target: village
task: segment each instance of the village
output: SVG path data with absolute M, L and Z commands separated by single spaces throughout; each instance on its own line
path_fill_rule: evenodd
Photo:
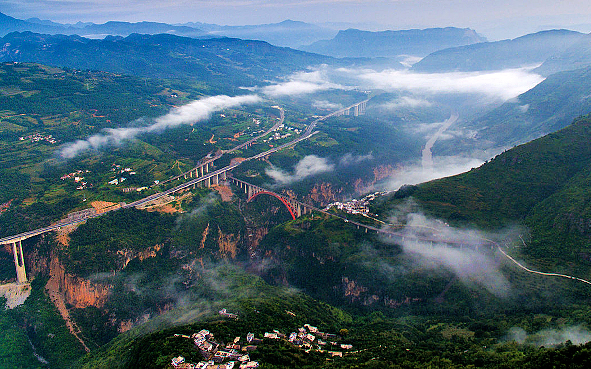
M 75 189 L 82 190 L 92 188 L 94 187 L 94 185 L 85 180 L 85 175 L 91 172 L 90 171 L 80 169 L 73 172 L 65 174 L 60 177 L 61 181 L 72 180 L 78 185 Z M 136 175 L 136 171 L 129 167 L 123 167 L 118 164 L 112 164 L 111 171 L 115 173 L 115 178 L 107 182 L 108 185 L 116 186 L 127 180 L 126 176 L 131 176 Z M 130 187 L 121 189 L 124 193 L 137 191 L 139 192 L 149 188 L 145 186 L 143 187 Z
M 31 140 L 31 142 L 39 142 L 44 141 L 48 142 L 52 144 L 56 144 L 57 140 L 51 135 L 44 135 L 37 133 L 26 136 L 23 136 L 19 137 L 19 141 Z
M 308 353 L 312 351 L 325 353 L 331 357 L 341 357 L 354 347 L 350 344 L 340 343 L 341 338 L 335 334 L 322 332 L 316 327 L 306 323 L 304 326 L 297 329 L 297 332 L 292 332 L 288 335 L 278 330 L 264 333 L 262 338 L 258 338 L 251 332 L 247 333 L 245 339 L 238 335 L 230 342 L 225 345 L 216 341 L 213 334 L 205 329 L 191 335 L 175 334 L 173 336 L 192 340 L 205 360 L 195 363 L 186 362 L 183 356 L 174 357 L 171 362 L 171 367 L 177 369 L 250 369 L 260 367 L 260 362 L 251 360 L 249 353 L 257 349 L 259 345 L 264 345 L 266 340 L 284 340 Z M 233 319 L 239 319 L 237 314 L 229 313 L 226 309 L 219 310 L 219 315 Z M 295 316 L 294 312 L 286 311 L 290 315 Z
M 79 184 L 78 185 L 76 189 L 81 190 L 94 187 L 93 186 L 93 185 L 83 180 L 86 178 L 82 175 L 91 171 L 87 170 L 77 170 L 77 171 L 66 174 L 60 177 L 61 180 L 64 181 L 68 179 L 73 179 L 75 183 Z
M 339 210 L 344 211 L 348 214 L 352 214 L 369 215 L 370 213 L 369 208 L 369 204 L 377 197 L 385 194 L 385 192 L 376 192 L 367 195 L 361 199 L 353 199 L 347 202 L 337 202 L 331 203 L 324 209 L 327 211 L 334 207 Z

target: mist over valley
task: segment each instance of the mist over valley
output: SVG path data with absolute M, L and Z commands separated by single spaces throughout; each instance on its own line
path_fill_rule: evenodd
M 247 2 L 185 4 L 65 2 L 43 2 L 36 13 L 18 1 L 0 5 L 0 191 L 0 323 L 3 333 L 0 367 L 47 368 L 490 368 L 585 367 L 590 359 L 591 224 L 590 211 L 591 146 L 589 29 L 584 22 L 560 16 L 575 4 L 539 5 L 540 17 L 519 1 L 515 6 L 529 21 L 501 30 L 507 15 L 463 5 L 454 19 L 436 3 L 420 11 L 410 2 L 339 3 Z

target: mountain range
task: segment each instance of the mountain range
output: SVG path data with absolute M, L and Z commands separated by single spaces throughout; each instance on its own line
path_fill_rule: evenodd
M 460 125 L 460 131 L 472 133 L 469 138 L 462 134 L 453 144 L 442 142 L 447 147 L 444 151 L 449 154 L 461 147 L 477 147 L 482 148 L 503 147 L 507 148 L 515 145 L 524 143 L 568 126 L 577 117 L 591 112 L 591 68 L 587 67 L 579 69 L 561 72 L 550 75 L 543 81 L 530 90 L 512 99 L 474 119 L 467 121 Z
M 303 50 L 338 57 L 394 57 L 402 55 L 419 56 L 424 56 L 441 49 L 484 42 L 485 38 L 479 35 L 473 30 L 467 28 L 463 29 L 451 27 L 437 28 L 374 32 L 351 29 L 340 31 L 333 39 L 318 41 L 308 46 L 302 47 Z
M 299 21 L 286 20 L 281 22 L 268 24 L 237 26 L 225 26 L 196 22 L 183 24 L 183 25 L 197 28 L 205 31 L 211 36 L 216 36 L 234 37 L 244 39 L 253 39 L 266 41 L 277 46 L 285 46 L 293 48 L 298 48 L 312 43 L 316 41 L 333 37 L 337 31 L 333 29 Z
M 287 75 L 312 65 L 333 62 L 333 58 L 291 49 L 277 47 L 262 41 L 249 41 L 229 38 L 197 39 L 166 34 L 150 35 L 133 34 L 127 37 L 113 36 L 98 40 L 93 40 L 74 35 L 70 36 L 39 34 L 28 32 L 14 32 L 1 38 L 0 60 L 22 62 L 33 61 L 45 64 L 72 68 L 101 70 L 147 77 L 183 79 L 234 87 L 255 85 L 264 80 Z
M 294 48 L 334 36 L 337 31 L 333 29 L 299 21 L 286 20 L 278 23 L 246 26 L 226 26 L 196 22 L 192 22 L 174 25 L 156 22 L 131 22 L 111 21 L 101 24 L 89 23 L 63 24 L 36 18 L 22 20 L 0 13 L 0 37 L 12 32 L 22 32 L 27 31 L 50 34 L 77 35 L 88 38 L 103 38 L 108 35 L 125 37 L 134 33 L 147 34 L 157 34 L 164 33 L 187 37 L 200 38 L 226 37 L 266 41 L 277 46 L 286 46 Z
M 550 30 L 526 35 L 515 39 L 490 42 L 484 42 L 452 48 L 441 49 L 432 53 L 413 65 L 413 70 L 420 72 L 441 72 L 498 70 L 510 68 L 520 68 L 526 66 L 533 67 L 542 63 L 552 56 L 558 55 L 577 43 L 583 38 L 583 34 L 574 31 L 564 30 Z
M 500 248 L 540 270 L 589 278 L 591 268 L 591 116 L 591 48 L 589 35 L 565 30 L 545 31 L 511 40 L 488 42 L 473 30 L 449 27 L 420 30 L 371 32 L 349 29 L 324 42 L 315 37 L 332 37 L 335 31 L 301 22 L 234 27 L 197 23 L 178 25 L 148 22 L 63 25 L 38 19 L 20 20 L 0 14 L 0 119 L 0 233 L 6 236 L 46 225 L 84 209 L 101 213 L 173 186 L 166 180 L 192 169 L 217 152 L 225 155 L 208 163 L 210 171 L 238 161 L 231 176 L 277 192 L 262 191 L 257 198 L 228 183 L 187 189 L 141 208 L 120 209 L 89 219 L 75 228 L 22 241 L 31 294 L 19 308 L 0 311 L 0 366 L 35 368 L 170 368 L 181 359 L 196 363 L 207 356 L 195 346 L 196 331 L 210 330 L 231 355 L 244 354 L 270 368 L 445 368 L 581 367 L 591 362 L 591 348 L 566 343 L 554 349 L 512 338 L 517 326 L 528 336 L 546 330 L 591 325 L 589 289 L 579 280 L 526 272 L 500 253 Z M 261 86 L 299 72 L 316 84 L 326 82 L 320 72 L 307 73 L 310 66 L 363 66 L 377 59 L 393 69 L 400 54 L 426 56 L 402 77 L 433 72 L 476 72 L 509 68 L 535 68 L 547 78 L 534 88 L 462 125 L 454 139 L 437 120 L 467 94 L 442 99 L 441 105 L 417 98 L 335 85 L 302 100 L 292 96 L 245 106 L 209 110 L 193 120 L 196 100 L 205 95 L 245 93 L 244 86 Z M 433 148 L 453 155 L 473 148 L 508 147 L 504 152 L 465 173 L 411 186 L 389 194 L 374 192 L 383 182 L 402 175 L 434 129 L 442 137 Z M 111 131 L 122 136 L 153 121 L 164 122 L 173 115 L 182 115 L 184 123 L 83 152 L 73 160 L 57 158 L 61 148 L 90 139 L 107 141 Z M 334 203 L 332 209 L 291 218 L 288 201 L 279 195 L 314 204 Z M 259 160 L 244 159 L 287 141 L 314 125 L 314 133 L 301 142 Z M 15 278 L 11 246 L 0 248 L 0 276 L 7 281 Z M 428 237 L 405 237 L 413 228 L 403 226 L 409 218 L 435 219 L 436 227 L 418 226 Z M 476 228 L 486 230 L 497 243 L 473 248 L 469 240 Z M 286 339 L 292 331 L 304 334 L 319 346 L 299 347 Z M 394 100 L 407 110 L 398 117 L 383 107 Z M 364 100 L 346 113 L 317 118 Z M 504 290 L 502 294 L 482 282 L 491 277 Z M 316 41 L 304 51 L 269 44 L 296 46 Z M 363 200 L 349 200 L 352 195 L 373 191 Z M 257 337 L 257 343 L 245 343 L 248 332 Z M 265 131 L 266 139 L 249 140 Z M 389 224 L 388 233 L 374 231 Z
M 22 20 L 0 13 L 0 35 L 3 36 L 12 32 L 22 32 L 27 31 L 50 34 L 78 35 L 95 38 L 102 38 L 107 35 L 127 36 L 133 33 L 155 34 L 160 33 L 167 33 L 191 37 L 196 37 L 205 36 L 207 33 L 194 27 L 170 25 L 165 23 L 151 22 L 137 22 L 137 23 L 113 21 L 107 22 L 103 24 L 85 23 L 80 23 L 72 25 L 67 25 L 48 21 L 44 21 L 34 18 L 26 20 Z

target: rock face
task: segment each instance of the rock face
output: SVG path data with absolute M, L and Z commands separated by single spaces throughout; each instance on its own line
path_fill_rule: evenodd
M 240 234 L 236 235 L 231 233 L 229 234 L 224 234 L 218 225 L 218 239 L 219 253 L 222 258 L 230 257 L 231 259 L 235 259 L 238 252 L 238 245 L 240 241 Z
M 99 308 L 103 307 L 107 299 L 111 286 L 92 282 L 82 278 L 70 275 L 66 273 L 64 267 L 59 261 L 58 257 L 54 254 L 51 258 L 50 267 L 50 278 L 46 286 L 49 293 L 52 297 L 59 295 L 63 298 L 64 302 L 76 308 L 85 308 L 91 306 Z
M 332 202 L 337 201 L 342 193 L 344 189 L 336 189 L 329 183 L 321 183 L 314 186 L 307 197 L 309 199 L 314 203 L 319 204 L 319 206 L 325 206 Z
M 157 243 L 157 245 L 149 247 L 146 249 L 141 251 L 129 250 L 126 249 L 122 250 L 118 250 L 117 253 L 120 257 L 122 264 L 119 268 L 122 269 L 126 267 L 129 262 L 137 258 L 141 261 L 149 258 L 156 257 L 158 252 L 160 251 L 163 245 Z
M 365 287 L 360 285 L 355 281 L 343 275 L 342 279 L 342 283 L 341 288 L 342 288 L 344 297 L 348 299 L 351 303 L 361 299 L 363 294 L 364 294 L 369 290 Z
M 356 195 L 362 195 L 374 190 L 374 186 L 376 183 L 393 175 L 400 168 L 396 168 L 389 164 L 387 165 L 380 165 L 373 168 L 374 179 L 366 181 L 360 178 L 354 181 L 354 187 Z

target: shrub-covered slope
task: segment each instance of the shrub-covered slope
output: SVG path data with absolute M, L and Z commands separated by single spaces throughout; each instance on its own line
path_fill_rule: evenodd
M 512 223 L 524 222 L 532 231 L 531 243 L 525 252 L 550 259 L 556 257 L 572 262 L 588 262 L 591 245 L 590 230 L 591 193 L 589 189 L 589 178 L 591 174 L 591 117 L 587 116 L 577 119 L 571 126 L 505 152 L 480 167 L 456 176 L 433 181 L 405 190 L 406 194 L 412 195 L 430 213 L 446 219 L 483 226 L 500 226 Z M 399 196 L 392 196 L 392 201 L 380 206 L 384 211 L 394 203 Z

